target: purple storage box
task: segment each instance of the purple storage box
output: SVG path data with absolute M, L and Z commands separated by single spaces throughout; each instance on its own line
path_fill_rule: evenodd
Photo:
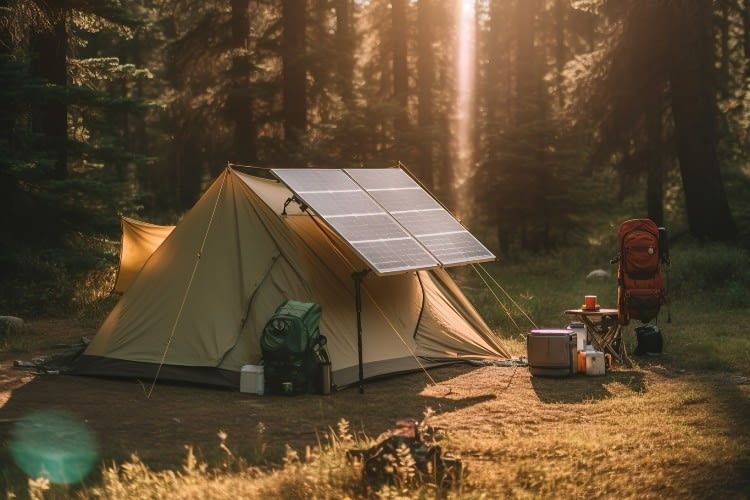
M 566 329 L 536 329 L 530 331 L 530 335 L 539 336 L 566 336 L 570 335 L 571 331 Z

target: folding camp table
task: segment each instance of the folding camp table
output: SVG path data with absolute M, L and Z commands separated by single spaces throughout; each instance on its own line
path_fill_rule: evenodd
M 604 309 L 588 310 L 579 308 L 564 311 L 566 315 L 574 316 L 586 326 L 589 338 L 594 346 L 600 351 L 611 353 L 616 360 L 627 367 L 631 367 L 632 363 L 627 354 L 623 334 L 623 327 L 618 320 L 618 313 L 617 309 Z

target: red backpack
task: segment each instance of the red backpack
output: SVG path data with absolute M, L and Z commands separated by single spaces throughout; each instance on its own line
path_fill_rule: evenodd
M 618 316 L 620 324 L 627 325 L 631 319 L 637 319 L 645 323 L 657 316 L 661 306 L 667 302 L 667 292 L 662 271 L 662 264 L 669 264 L 669 257 L 666 242 L 666 229 L 658 227 L 651 219 L 633 219 L 623 222 L 620 226 L 618 233 L 619 254 L 612 262 L 619 262 L 618 273 Z

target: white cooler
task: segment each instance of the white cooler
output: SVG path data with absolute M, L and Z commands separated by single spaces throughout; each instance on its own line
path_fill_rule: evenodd
M 240 388 L 240 392 L 260 395 L 264 395 L 264 369 L 263 365 L 244 365 L 241 369 Z
M 606 370 L 605 367 L 605 360 L 604 353 L 599 351 L 586 351 L 586 375 L 590 375 L 594 376 L 605 375 Z

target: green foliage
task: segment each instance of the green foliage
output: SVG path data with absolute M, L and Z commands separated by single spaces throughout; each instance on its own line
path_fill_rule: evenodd
M 603 307 L 616 307 L 616 266 L 609 264 L 609 259 L 616 253 L 614 236 L 616 229 L 612 228 L 611 238 L 598 245 L 571 246 L 542 256 L 529 255 L 516 261 L 485 264 L 486 268 L 538 326 L 553 328 L 565 326 L 571 319 L 563 314 L 564 310 L 578 307 L 586 294 L 596 294 Z M 719 320 L 721 315 L 729 312 L 740 314 L 750 301 L 750 253 L 744 249 L 727 245 L 700 245 L 693 242 L 675 244 L 672 250 L 672 265 L 668 270 L 668 281 L 671 307 L 675 318 L 689 313 L 690 308 L 700 308 L 707 321 Z M 498 287 L 493 287 L 504 306 L 499 305 L 477 274 L 469 269 L 454 270 L 454 275 L 466 293 L 492 327 L 511 340 L 518 340 L 533 326 Z M 603 269 L 611 273 L 610 278 L 589 280 L 585 277 L 594 269 Z M 667 308 L 662 308 L 660 325 L 667 317 Z M 522 354 L 523 345 L 513 345 L 518 354 Z M 711 342 L 701 338 L 700 346 Z M 674 330 L 667 324 L 666 331 Z M 699 331 L 702 325 L 695 325 Z
M 51 10 L 18 0 L 2 13 L 5 45 L 0 52 L 0 101 L 2 108 L 2 129 L 0 133 L 0 175 L 5 203 L 0 213 L 1 233 L 8 244 L 54 245 L 73 231 L 96 232 L 116 229 L 115 213 L 121 210 L 132 211 L 138 200 L 124 185 L 128 171 L 132 172 L 147 161 L 145 156 L 132 150 L 122 126 L 131 114 L 143 112 L 144 102 L 122 94 L 120 88 L 153 76 L 150 72 L 133 64 L 121 63 L 118 57 L 99 55 L 113 48 L 113 43 L 90 43 L 111 36 L 128 36 L 131 32 L 121 8 L 104 2 L 93 6 L 81 4 L 62 20 L 63 32 L 58 42 L 66 44 L 59 55 L 33 53 L 26 37 L 17 36 L 24 29 L 36 33 L 51 31 L 57 21 Z M 33 74 L 35 57 L 44 65 L 59 64 L 62 56 L 67 76 L 64 82 L 51 82 Z M 49 131 L 44 128 L 53 107 L 66 125 L 63 139 L 48 136 Z M 4 23 L 12 17 L 14 25 Z
M 737 307 L 747 306 L 750 301 L 750 253 L 745 249 L 717 244 L 711 245 L 693 245 L 686 247 L 679 247 L 673 258 L 673 264 L 669 271 L 669 287 L 677 299 L 690 299 L 692 295 L 700 295 L 702 299 L 722 306 Z
M 111 295 L 116 276 L 117 248 L 116 242 L 99 237 L 79 236 L 68 237 L 61 246 L 53 248 L 30 248 L 23 244 L 6 240 L 0 243 L 0 267 L 3 271 L 3 285 L 0 289 L 0 311 L 22 317 L 59 316 L 70 315 L 100 321 L 113 305 L 116 297 Z

